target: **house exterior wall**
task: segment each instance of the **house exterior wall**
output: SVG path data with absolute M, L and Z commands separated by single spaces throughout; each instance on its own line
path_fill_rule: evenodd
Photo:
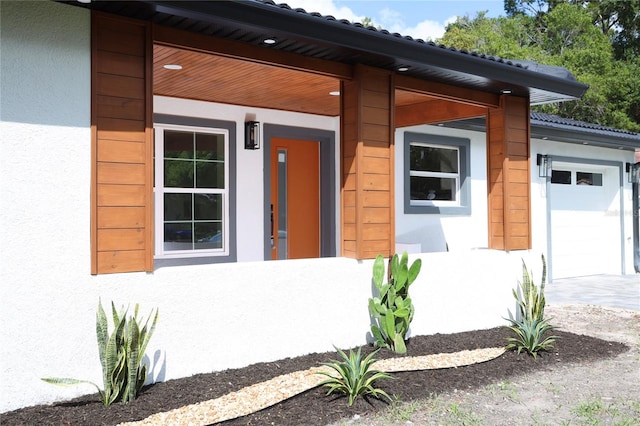
M 371 294 L 371 260 L 361 261 L 341 257 L 264 263 L 264 155 L 259 151 L 244 150 L 241 143 L 236 143 L 237 225 L 237 263 L 159 267 L 151 273 L 90 275 L 91 77 L 90 12 L 53 2 L 0 2 L 2 47 L 0 79 L 0 150 L 0 219 L 3 231 L 0 248 L 5 257 L 0 265 L 0 395 L 0 411 L 59 400 L 95 391 L 92 387 L 58 388 L 40 381 L 41 377 L 58 376 L 92 380 L 102 385 L 95 336 L 95 315 L 99 300 L 106 306 L 112 301 L 118 306 L 140 303 L 143 315 L 157 307 L 161 316 L 147 352 L 151 366 L 150 380 L 159 381 L 331 349 L 333 345 L 346 348 L 366 342 L 370 322 L 366 303 Z M 520 276 L 520 257 L 539 273 L 539 255 L 546 252 L 547 234 L 545 182 L 537 176 L 537 167 L 530 165 L 533 250 L 505 252 L 483 249 L 487 247 L 486 134 L 431 126 L 412 126 L 395 131 L 394 160 L 396 243 L 419 244 L 422 254 L 411 254 L 410 259 L 422 258 L 423 270 L 411 290 L 416 310 L 411 335 L 454 332 L 499 326 L 513 305 L 511 290 Z M 471 215 L 404 214 L 402 147 L 406 131 L 470 139 Z M 154 113 L 234 121 L 239 140 L 244 133 L 243 123 L 249 119 L 267 123 L 333 130 L 339 145 L 339 119 L 155 96 Z M 619 162 L 634 161 L 632 152 L 533 139 L 530 158 L 543 154 Z M 633 273 L 631 226 L 631 190 L 625 175 L 623 189 L 625 273 Z M 336 149 L 335 168 L 340 171 L 340 149 Z M 336 206 L 339 202 L 339 182 L 335 182 Z
M 488 248 L 486 164 L 486 133 L 424 125 L 397 129 L 395 135 L 395 175 L 396 187 L 395 198 L 396 220 L 396 243 L 415 248 L 418 243 L 420 252 L 442 252 L 447 250 L 454 251 L 474 249 L 484 249 Z M 428 135 L 437 135 L 470 139 L 471 214 L 454 215 L 440 214 L 415 214 L 405 212 L 405 191 L 402 185 L 404 178 L 405 169 L 403 152 L 405 141 L 404 132 L 410 132 Z
M 367 300 L 371 293 L 371 262 L 342 258 L 263 262 L 263 195 L 259 184 L 263 171 L 262 154 L 237 148 L 238 263 L 161 267 L 150 273 L 90 275 L 90 177 L 91 173 L 90 86 L 90 14 L 85 10 L 53 2 L 2 2 L 2 81 L 0 217 L 3 233 L 0 245 L 4 258 L 0 266 L 0 322 L 4 326 L 0 338 L 0 411 L 64 399 L 96 391 L 90 386 L 63 388 L 41 382 L 42 376 L 72 377 L 102 383 L 95 336 L 95 314 L 100 299 L 106 308 L 112 300 L 117 307 L 139 303 L 144 316 L 157 307 L 160 313 L 158 325 L 147 351 L 151 367 L 150 380 L 160 381 L 313 352 L 332 350 L 333 345 L 345 348 L 366 342 L 369 323 Z M 491 251 L 421 254 L 424 266 L 413 292 L 416 314 L 411 330 L 414 335 L 468 330 L 498 326 L 512 305 L 510 290 L 518 274 L 519 255 Z M 213 117 L 237 122 L 239 136 L 247 114 L 260 121 L 337 130 L 338 120 L 159 98 L 154 99 L 155 112 Z M 220 352 L 220 344 L 230 349 Z

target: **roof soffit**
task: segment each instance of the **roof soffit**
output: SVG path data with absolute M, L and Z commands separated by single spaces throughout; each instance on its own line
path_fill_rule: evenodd
M 588 86 L 571 79 L 547 73 L 534 71 L 509 61 L 457 50 L 374 29 L 365 28 L 358 24 L 297 10 L 266 1 L 168 1 L 143 0 L 134 2 L 92 2 L 86 7 L 154 22 L 161 25 L 257 44 L 266 36 L 276 37 L 280 42 L 270 48 L 288 51 L 307 56 L 350 64 L 357 63 L 387 69 L 395 69 L 400 65 L 408 65 L 411 69 L 405 74 L 421 79 L 438 81 L 493 93 L 506 89 L 519 96 L 529 96 L 532 104 L 546 103 L 578 98 L 584 94 Z

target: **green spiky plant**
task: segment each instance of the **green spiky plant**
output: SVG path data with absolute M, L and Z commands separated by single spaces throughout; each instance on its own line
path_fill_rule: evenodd
M 416 280 L 421 268 L 421 260 L 417 259 L 408 267 L 408 256 L 405 251 L 399 259 L 397 253 L 390 259 L 387 278 L 388 282 L 383 284 L 385 273 L 384 258 L 378 254 L 373 267 L 373 281 L 379 295 L 369 298 L 369 311 L 374 322 L 371 326 L 371 331 L 376 341 L 376 346 L 388 348 L 399 354 L 406 353 L 405 338 L 414 315 L 414 308 L 409 293 L 409 287 Z
M 327 372 L 318 372 L 317 374 L 328 376 L 327 380 L 319 384 L 328 388 L 327 395 L 337 392 L 348 395 L 348 405 L 352 406 L 355 399 L 359 396 L 371 396 L 377 398 L 384 397 L 391 401 L 391 399 L 385 391 L 374 386 L 376 381 L 391 378 L 390 374 L 370 368 L 377 361 L 374 357 L 377 352 L 376 350 L 363 359 L 359 347 L 356 353 L 350 350 L 348 355 L 343 351 L 336 348 L 340 356 L 341 360 L 334 360 L 330 363 L 323 363 L 322 365 L 332 368 L 338 375 Z
M 100 301 L 96 317 L 96 331 L 98 344 L 99 356 L 102 368 L 104 389 L 100 389 L 94 382 L 69 378 L 43 378 L 42 380 L 48 383 L 65 386 L 81 384 L 89 384 L 95 386 L 99 393 L 102 402 L 106 407 L 118 400 L 126 403 L 135 399 L 145 383 L 147 376 L 147 366 L 142 361 L 148 343 L 154 331 L 158 317 L 158 309 L 153 316 L 153 310 L 142 327 L 138 315 L 140 305 L 136 304 L 133 317 L 127 317 L 127 311 L 123 307 L 118 313 L 112 301 L 112 315 L 114 327 L 113 333 L 109 334 L 107 316 Z M 148 325 L 152 317 L 153 321 Z
M 539 352 L 550 349 L 559 336 L 548 336 L 548 333 L 552 332 L 557 328 L 551 324 L 549 319 L 544 318 L 544 313 L 546 302 L 544 293 L 547 273 L 545 258 L 542 254 L 542 275 L 540 287 L 536 285 L 533 279 L 533 275 L 528 269 L 524 261 L 522 262 L 523 278 L 516 289 L 512 290 L 513 295 L 517 303 L 518 310 L 515 319 L 510 311 L 508 320 L 511 325 L 507 327 L 514 332 L 515 336 L 507 338 L 508 344 L 506 349 L 516 349 L 519 354 L 523 350 L 536 358 Z

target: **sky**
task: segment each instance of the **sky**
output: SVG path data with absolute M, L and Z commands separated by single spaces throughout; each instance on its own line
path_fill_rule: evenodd
M 427 40 L 434 40 L 442 36 L 448 23 L 455 21 L 456 17 L 468 15 L 474 17 L 478 11 L 488 11 L 487 17 L 496 17 L 504 14 L 503 0 L 276 0 L 276 3 L 285 3 L 294 8 L 302 8 L 309 12 L 318 12 L 324 15 L 331 15 L 339 19 L 346 19 L 352 22 L 361 22 L 364 17 L 371 18 L 375 26 L 380 26 L 388 31 L 400 33 L 405 36 Z

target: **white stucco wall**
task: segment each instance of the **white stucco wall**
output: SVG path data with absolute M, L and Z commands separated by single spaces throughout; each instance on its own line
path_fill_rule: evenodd
M 399 243 L 412 244 L 420 244 L 422 252 L 437 252 L 446 250 L 446 246 L 451 251 L 485 248 L 488 246 L 488 231 L 487 224 L 488 218 L 486 172 L 486 137 L 484 133 L 436 126 L 423 125 L 397 129 L 395 133 L 395 177 L 396 187 L 395 198 L 396 238 Z M 438 214 L 406 214 L 404 208 L 404 147 L 404 132 L 410 132 L 470 139 L 470 172 L 471 189 L 470 194 L 471 214 L 452 215 Z

